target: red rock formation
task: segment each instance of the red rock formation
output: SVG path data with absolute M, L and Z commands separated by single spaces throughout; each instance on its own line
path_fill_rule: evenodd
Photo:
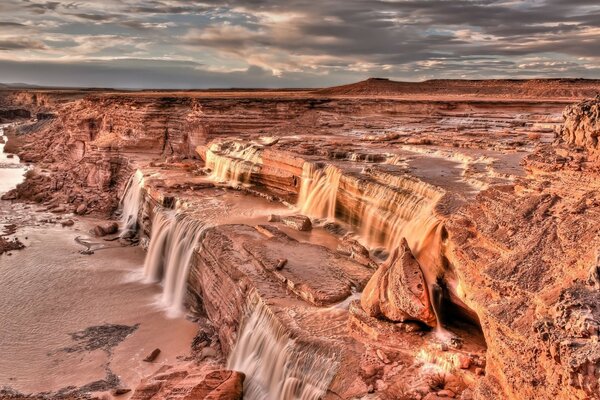
M 436 317 L 429 299 L 428 288 L 419 264 L 412 254 L 405 238 L 399 247 L 394 250 L 386 262 L 382 264 L 366 286 L 361 297 L 361 305 L 369 316 L 384 318 L 394 322 L 417 321 L 422 322 L 430 326 L 436 326 Z
M 143 203 L 138 209 L 143 241 L 153 236 L 152 222 L 157 206 L 183 212 L 207 226 L 193 254 L 187 286 L 187 304 L 214 323 L 225 355 L 231 353 L 252 308 L 263 307 L 277 338 L 293 341 L 291 354 L 319 354 L 334 367 L 327 397 L 353 399 L 374 391 L 374 396 L 402 397 L 401 382 L 416 387 L 420 396 L 432 390 L 442 393 L 443 387 L 421 389 L 427 364 L 446 370 L 465 367 L 464 376 L 479 398 L 594 398 L 598 392 L 598 302 L 599 203 L 600 181 L 587 157 L 597 153 L 597 103 L 587 103 L 567 111 L 562 144 L 548 145 L 564 101 L 549 97 L 572 98 L 597 86 L 595 82 L 561 81 L 429 83 L 409 86 L 447 98 L 432 100 L 401 99 L 407 92 L 387 98 L 352 98 L 383 84 L 385 92 L 396 83 L 368 82 L 364 92 L 224 93 L 85 93 L 19 92 L 1 100 L 40 112 L 51 110 L 54 117 L 20 129 L 26 143 L 20 152 L 24 160 L 38 163 L 24 184 L 9 196 L 45 201 L 56 209 L 109 212 L 115 208 L 117 197 L 134 165 L 144 174 Z M 294 231 L 275 221 L 255 220 L 254 195 L 261 196 L 261 207 L 279 207 L 275 199 L 294 204 L 309 185 L 316 196 L 305 196 L 302 206 L 312 218 L 313 233 Z M 440 343 L 434 333 L 413 334 L 415 318 L 433 327 L 435 321 L 426 287 L 439 282 L 439 309 L 463 326 L 459 340 Z M 163 390 L 162 396 L 191 376 L 187 370 L 147 382 L 138 392 Z M 370 280 L 360 306 L 349 297 Z M 374 262 L 401 245 L 374 274 Z M 477 321 L 487 341 L 487 358 L 482 353 Z M 239 191 L 224 190 L 220 182 L 233 183 Z M 481 99 L 466 99 L 489 86 Z M 212 378 L 229 381 L 220 371 Z M 232 391 L 240 391 L 235 379 Z
M 209 366 L 200 368 L 192 365 L 184 367 L 163 367 L 153 375 L 144 379 L 135 390 L 131 398 L 133 400 L 142 400 L 176 398 L 184 400 L 241 400 L 243 396 L 243 383 L 245 378 L 244 374 L 234 371 L 217 369 Z
M 568 145 L 582 148 L 589 154 L 592 159 L 600 161 L 600 95 L 595 98 L 596 99 L 583 101 L 577 104 L 567 107 L 563 114 L 565 121 L 559 133 L 561 138 Z

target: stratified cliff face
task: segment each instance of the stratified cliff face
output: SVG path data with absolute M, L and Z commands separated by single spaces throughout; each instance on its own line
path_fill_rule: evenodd
M 327 398 L 425 396 L 428 392 L 443 393 L 439 385 L 423 383 L 435 370 L 456 378 L 453 394 L 482 399 L 567 398 L 598 398 L 600 371 L 599 329 L 600 325 L 600 178 L 593 160 L 598 151 L 598 99 L 567 108 L 559 142 L 551 144 L 566 102 L 547 98 L 522 100 L 418 100 L 391 98 L 352 98 L 353 94 L 303 93 L 280 95 L 209 93 L 93 93 L 80 97 L 52 99 L 52 94 L 14 94 L 10 101 L 39 115 L 37 122 L 14 131 L 25 143 L 19 154 L 39 167 L 9 198 L 30 198 L 64 210 L 111 212 L 128 176 L 137 168 L 143 190 L 138 217 L 143 242 L 160 236 L 154 219 L 164 211 L 162 223 L 177 210 L 203 230 L 195 239 L 187 283 L 187 304 L 214 324 L 223 352 L 244 359 L 235 346 L 256 331 L 278 338 L 271 347 L 281 346 L 299 363 L 288 379 L 302 385 L 311 367 L 325 378 Z M 255 337 L 260 357 L 277 358 L 259 344 L 274 338 Z M 256 385 L 262 373 L 255 365 L 244 384 Z
M 518 179 L 513 185 L 496 186 L 485 191 L 451 218 L 447 224 L 449 234 L 450 260 L 456 269 L 464 290 L 466 303 L 478 313 L 488 345 L 486 377 L 479 389 L 480 398 L 506 397 L 513 399 L 533 398 L 596 399 L 600 391 L 600 347 L 599 340 L 600 316 L 600 177 L 592 164 L 587 163 L 576 147 L 592 154 L 597 150 L 596 137 L 599 124 L 598 103 L 595 99 L 565 109 L 565 123 L 561 131 L 568 147 L 544 145 L 525 160 L 527 175 Z
M 562 139 L 569 145 L 580 147 L 590 154 L 590 157 L 595 160 L 600 160 L 600 94 L 594 99 L 584 101 L 566 108 L 563 115 L 565 119 L 565 122 L 559 133 Z

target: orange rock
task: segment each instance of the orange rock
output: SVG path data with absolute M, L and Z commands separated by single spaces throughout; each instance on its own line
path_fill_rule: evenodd
M 432 327 L 436 325 L 436 318 L 430 302 L 426 283 L 421 268 L 409 249 L 407 242 L 404 238 L 401 245 L 394 251 L 386 262 L 380 266 L 365 288 L 361 297 L 361 304 L 366 313 L 374 317 L 384 317 L 392 321 L 401 322 L 413 320 L 420 321 Z

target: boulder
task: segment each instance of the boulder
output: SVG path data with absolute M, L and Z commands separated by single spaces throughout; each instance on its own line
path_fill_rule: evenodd
M 308 231 L 312 230 L 312 224 L 310 218 L 302 215 L 296 215 L 294 216 L 287 216 L 281 217 L 281 222 L 287 226 L 300 231 Z
M 384 318 L 394 322 L 419 321 L 433 328 L 436 324 L 436 318 L 429 297 L 427 286 L 421 268 L 409 249 L 407 241 L 404 239 L 399 247 L 395 249 L 387 261 L 379 267 L 366 286 L 361 297 L 361 306 L 370 317 Z
M 119 226 L 117 222 L 110 222 L 112 223 L 102 224 L 96 225 L 93 230 L 95 235 L 98 236 L 103 236 L 113 234 L 117 232 L 118 232 Z
M 600 157 L 600 94 L 595 99 L 587 100 L 581 102 L 567 107 L 563 113 L 565 121 L 559 132 L 560 138 L 569 145 L 582 148 L 589 152 L 592 156 Z
M 84 203 L 82 203 L 76 208 L 75 213 L 79 215 L 84 215 L 87 210 L 87 205 Z

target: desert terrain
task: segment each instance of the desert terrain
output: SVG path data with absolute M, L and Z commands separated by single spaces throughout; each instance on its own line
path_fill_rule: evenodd
M 0 290 L 3 308 L 0 318 L 0 399 L 326 399 L 600 399 L 600 81 L 579 79 L 498 80 L 439 80 L 411 83 L 372 78 L 358 83 L 322 89 L 264 90 L 146 91 L 0 88 L 0 196 Z

